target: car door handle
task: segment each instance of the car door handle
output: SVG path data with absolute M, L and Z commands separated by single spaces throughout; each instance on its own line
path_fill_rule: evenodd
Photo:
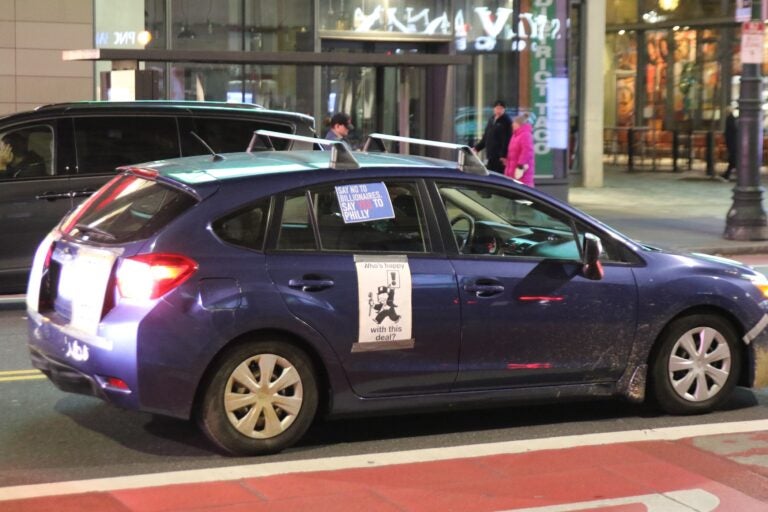
M 488 297 L 497 295 L 503 293 L 505 289 L 501 282 L 494 279 L 476 279 L 465 283 L 463 287 L 466 292 L 473 293 L 478 297 Z
M 73 196 L 71 192 L 57 193 L 48 192 L 44 192 L 35 196 L 36 200 L 45 200 L 52 201 L 62 199 L 69 199 Z
M 70 195 L 72 197 L 87 197 L 95 193 L 95 189 L 82 189 L 84 190 L 75 191 L 71 192 Z
M 334 281 L 330 279 L 311 279 L 303 278 L 301 279 L 290 279 L 288 283 L 288 287 L 300 289 L 305 292 L 311 292 L 320 291 L 331 287 L 334 285 Z

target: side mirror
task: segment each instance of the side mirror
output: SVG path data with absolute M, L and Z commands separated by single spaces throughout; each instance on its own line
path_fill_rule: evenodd
M 582 275 L 586 278 L 592 280 L 601 280 L 604 274 L 602 266 L 599 260 L 602 253 L 602 245 L 600 239 L 593 234 L 587 233 L 584 238 L 584 244 L 583 249 L 584 261 L 582 269 Z

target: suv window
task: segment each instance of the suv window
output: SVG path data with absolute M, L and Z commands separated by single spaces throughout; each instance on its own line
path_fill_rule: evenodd
M 147 239 L 196 203 L 196 198 L 169 185 L 130 174 L 124 174 L 116 177 L 95 194 L 65 221 L 65 233 L 82 238 L 86 237 L 104 242 L 122 243 Z
M 385 184 L 392 206 L 394 217 L 360 222 L 345 222 L 339 203 L 336 189 L 333 185 L 310 190 L 309 196 L 316 219 L 320 236 L 320 249 L 331 251 L 380 252 L 402 253 L 407 252 L 427 252 L 424 217 L 415 184 L 409 183 L 390 182 Z M 310 250 L 316 249 L 309 216 L 309 205 L 306 193 L 298 193 L 287 197 L 284 204 L 277 249 Z
M 213 231 L 225 242 L 255 250 L 262 250 L 270 202 L 268 197 L 246 208 L 228 215 L 218 220 L 213 223 Z
M 79 173 L 102 173 L 113 172 L 119 166 L 177 157 L 180 155 L 177 125 L 175 117 L 125 116 L 97 117 L 75 117 L 75 138 Z
M 21 178 L 45 176 L 53 174 L 53 128 L 47 125 L 37 125 L 0 133 L 0 178 Z
M 282 124 L 263 121 L 199 117 L 194 119 L 195 132 L 217 153 L 242 152 L 246 150 L 252 138 L 254 131 L 261 129 L 271 130 L 283 133 L 293 133 L 292 127 Z M 208 150 L 195 140 L 189 149 L 185 147 L 185 155 L 192 155 L 207 154 Z M 276 150 L 283 150 L 287 148 L 290 141 L 282 139 L 272 139 Z

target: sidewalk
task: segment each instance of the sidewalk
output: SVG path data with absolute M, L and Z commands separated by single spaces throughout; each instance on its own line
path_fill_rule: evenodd
M 214 468 L 208 478 L 167 485 L 158 474 L 156 483 L 135 487 L 128 481 L 94 481 L 69 484 L 74 493 L 47 494 L 36 498 L 3 500 L 0 493 L 0 508 L 5 512 L 69 511 L 132 512 L 236 512 L 321 511 L 346 512 L 372 511 L 391 512 L 492 512 L 496 511 L 541 512 L 591 511 L 612 512 L 758 512 L 768 510 L 768 466 L 764 460 L 768 449 L 768 433 L 744 430 L 740 433 L 679 438 L 672 432 L 668 437 L 646 430 L 649 441 L 613 442 L 609 439 L 574 439 L 572 447 L 552 449 L 542 445 L 546 440 L 509 443 L 490 455 L 482 444 L 475 447 L 476 455 L 469 452 L 451 459 L 430 460 L 429 450 L 423 450 L 424 462 L 413 462 L 415 452 L 403 452 L 404 463 L 377 460 L 377 454 L 371 454 L 354 464 L 323 471 L 316 468 L 318 462 L 334 465 L 333 461 L 304 461 L 305 467 L 288 471 L 259 471 L 259 465 L 232 468 L 225 478 Z
M 734 182 L 726 182 L 719 178 L 709 179 L 702 170 L 676 173 L 659 171 L 651 172 L 627 172 L 626 167 L 605 165 L 604 188 L 587 188 L 572 186 L 569 193 L 570 203 L 634 239 L 664 248 L 723 255 L 768 253 L 768 241 L 743 242 L 723 239 L 726 216 L 732 204 Z

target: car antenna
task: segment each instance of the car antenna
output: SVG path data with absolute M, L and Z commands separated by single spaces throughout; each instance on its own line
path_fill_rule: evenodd
M 212 161 L 214 162 L 224 160 L 224 158 L 222 155 L 218 154 L 207 144 L 203 138 L 193 131 L 189 131 L 212 155 Z

